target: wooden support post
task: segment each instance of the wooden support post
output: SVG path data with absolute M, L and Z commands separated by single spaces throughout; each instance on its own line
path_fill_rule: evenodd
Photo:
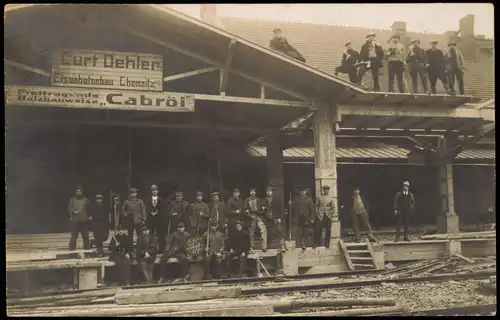
M 133 132 L 131 128 L 129 132 L 128 145 L 128 171 L 127 182 L 128 188 L 129 190 L 132 186 L 132 155 L 133 141 L 132 143 L 133 137 Z
M 276 216 L 280 216 L 282 220 L 281 223 L 284 229 L 283 213 L 284 211 L 284 192 L 283 153 L 281 137 L 281 133 L 279 129 L 276 129 L 267 136 L 267 150 L 266 165 L 267 169 L 268 183 L 273 189 L 273 201 L 278 201 L 277 210 L 274 214 Z M 284 240 L 285 233 L 279 237 Z
M 459 218 L 456 214 L 454 208 L 454 198 L 453 175 L 452 160 L 449 155 L 451 151 L 447 146 L 447 142 L 445 137 L 438 137 L 438 167 L 439 175 L 438 179 L 441 202 L 441 208 L 440 213 L 437 219 L 437 227 L 438 233 L 459 233 Z
M 336 148 L 336 141 L 335 133 L 338 126 L 338 117 L 337 106 L 327 105 L 320 105 L 313 120 L 314 132 L 315 171 L 315 181 L 316 195 L 318 198 L 321 194 L 323 186 L 330 186 L 329 196 L 333 202 L 334 206 L 332 217 L 332 223 L 330 244 L 330 248 L 336 247 L 340 239 L 340 223 L 338 215 L 337 171 Z

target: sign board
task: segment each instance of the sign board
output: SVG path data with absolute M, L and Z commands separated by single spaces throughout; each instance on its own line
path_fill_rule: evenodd
M 163 57 L 159 55 L 149 54 L 90 50 L 58 49 L 52 55 L 52 86 L 91 88 L 148 91 L 157 91 L 161 92 L 163 89 Z
M 6 86 L 5 89 L 6 102 L 7 106 L 38 106 L 55 107 L 78 108 L 107 109 L 147 111 L 194 112 L 194 94 L 162 92 L 146 92 L 76 88 L 37 87 L 33 86 Z

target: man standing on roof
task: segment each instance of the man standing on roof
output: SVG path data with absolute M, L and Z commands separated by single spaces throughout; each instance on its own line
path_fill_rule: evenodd
M 299 51 L 292 46 L 287 40 L 286 38 L 282 36 L 282 32 L 280 28 L 275 28 L 273 31 L 273 37 L 270 41 L 269 46 L 272 49 L 280 52 L 302 62 L 306 63 L 305 58 L 301 55 Z
M 464 58 L 462 54 L 456 47 L 456 42 L 452 41 L 448 43 L 449 50 L 445 55 L 445 59 L 447 62 L 447 70 L 450 89 L 452 95 L 456 94 L 455 93 L 455 87 L 454 89 L 455 78 L 458 82 L 459 90 L 460 95 L 464 95 L 464 78 L 465 62 Z
M 388 85 L 389 92 L 394 92 L 394 79 L 396 76 L 399 92 L 404 94 L 403 74 L 405 65 L 404 54 L 404 46 L 400 42 L 400 35 L 394 35 L 391 37 L 392 43 L 390 43 L 387 51 L 388 61 L 388 67 L 389 87 Z
M 402 191 L 397 192 L 394 201 L 394 214 L 396 217 L 396 237 L 395 241 L 398 242 L 400 239 L 400 231 L 401 223 L 403 223 L 404 235 L 404 241 L 410 241 L 408 232 L 410 219 L 413 215 L 415 210 L 415 199 L 413 194 L 409 190 L 409 182 L 404 180 Z
M 408 64 L 409 68 L 410 75 L 412 80 L 412 89 L 413 93 L 418 93 L 418 83 L 417 78 L 420 76 L 424 92 L 424 93 L 428 93 L 427 83 L 426 66 L 428 61 L 426 52 L 420 47 L 420 40 L 415 40 L 411 42 L 408 56 L 406 60 Z
M 367 40 L 365 44 L 361 48 L 360 53 L 360 57 L 361 65 L 358 74 L 358 84 L 361 85 L 363 77 L 368 70 L 371 70 L 373 81 L 374 87 L 374 91 L 378 92 L 380 91 L 379 76 L 379 70 L 383 65 L 382 61 L 385 55 L 383 48 L 379 44 L 375 42 L 376 35 L 372 33 L 366 36 Z
M 353 49 L 351 40 L 345 44 L 346 49 L 342 56 L 341 65 L 335 69 L 335 77 L 340 73 L 347 73 L 349 77 L 349 81 L 353 83 L 357 83 L 357 69 L 356 64 L 359 59 L 359 53 Z
M 90 209 L 91 203 L 87 198 L 83 196 L 83 189 L 81 186 L 77 186 L 76 191 L 76 195 L 70 199 L 68 207 L 68 213 L 71 223 L 71 238 L 69 244 L 69 250 L 72 251 L 76 250 L 76 241 L 79 233 L 82 234 L 84 250 L 88 250 L 90 248 L 89 237 L 89 225 Z
M 446 73 L 446 65 L 444 55 L 442 51 L 437 48 L 438 41 L 431 41 L 431 48 L 426 51 L 427 57 L 428 57 L 427 72 L 429 77 L 431 88 L 431 93 L 436 95 L 436 84 L 438 79 L 442 82 L 445 89 L 448 94 L 450 94 Z

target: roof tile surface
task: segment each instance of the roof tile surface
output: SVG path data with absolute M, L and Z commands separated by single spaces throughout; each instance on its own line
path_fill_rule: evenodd
M 262 46 L 267 47 L 272 36 L 272 30 L 277 27 L 281 28 L 284 35 L 292 45 L 298 49 L 306 59 L 309 65 L 331 74 L 334 74 L 335 67 L 340 66 L 341 56 L 345 49 L 344 45 L 346 41 L 352 41 L 354 47 L 358 52 L 365 40 L 366 34 L 373 32 L 377 34 L 377 41 L 384 47 L 388 46 L 386 42 L 392 34 L 392 30 L 376 30 L 363 28 L 309 24 L 290 22 L 258 20 L 225 17 L 221 19 L 228 31 Z M 465 94 L 487 99 L 494 97 L 494 65 L 493 56 L 481 52 L 474 60 L 464 53 L 466 61 L 465 82 Z M 445 35 L 408 32 L 405 34 L 412 39 L 419 39 L 425 49 L 429 48 L 432 40 L 440 41 L 438 47 L 442 50 L 446 48 L 448 37 Z M 383 67 L 380 79 L 381 91 L 388 91 L 387 67 Z M 363 81 L 363 85 L 373 89 L 371 76 L 368 72 Z M 437 87 L 438 94 L 446 92 L 439 80 Z M 406 72 L 405 79 L 411 91 L 411 81 L 409 76 Z M 348 79 L 346 74 L 338 74 L 342 79 Z M 394 89 L 398 88 L 395 82 Z M 420 79 L 419 86 L 421 91 Z M 455 85 L 458 92 L 457 84 Z

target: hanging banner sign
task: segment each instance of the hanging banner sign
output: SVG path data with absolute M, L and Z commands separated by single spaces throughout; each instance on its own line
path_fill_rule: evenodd
M 31 106 L 77 108 L 106 109 L 148 111 L 187 112 L 194 112 L 194 94 L 163 92 L 159 93 L 155 92 L 142 92 L 110 90 L 75 88 L 40 87 L 30 86 L 5 86 L 6 106 Z
M 113 89 L 143 91 L 157 91 L 161 92 L 163 89 L 163 57 L 159 55 L 138 53 L 129 53 L 106 51 L 90 50 L 60 49 L 53 52 L 52 59 L 52 85 L 66 87 L 100 88 Z

